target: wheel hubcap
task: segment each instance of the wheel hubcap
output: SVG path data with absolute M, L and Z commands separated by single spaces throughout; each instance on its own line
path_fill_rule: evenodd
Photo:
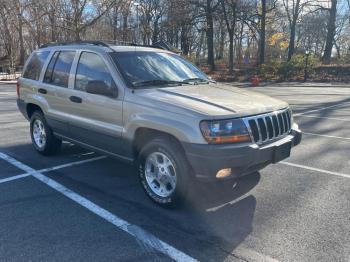
M 174 191 L 176 187 L 177 178 L 174 165 L 172 161 L 164 154 L 160 152 L 154 152 L 147 157 L 145 165 L 145 175 L 146 181 L 148 185 L 152 192 L 161 197 L 169 197 Z
M 46 133 L 43 122 L 41 120 L 37 119 L 36 119 L 33 124 L 33 136 L 35 144 L 41 149 L 44 147 L 45 147 L 46 141 Z

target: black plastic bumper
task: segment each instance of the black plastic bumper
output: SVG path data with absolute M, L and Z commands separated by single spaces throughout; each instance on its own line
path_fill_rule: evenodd
M 225 179 L 239 177 L 259 170 L 265 167 L 269 164 L 277 162 L 290 155 L 288 151 L 286 156 L 280 149 L 291 147 L 298 145 L 301 141 L 302 135 L 301 131 L 293 129 L 290 134 L 282 139 L 264 146 L 259 146 L 255 144 L 248 144 L 234 145 L 230 144 L 224 145 L 208 145 L 184 143 L 183 145 L 188 159 L 194 171 L 196 178 L 204 181 L 217 180 L 216 175 L 219 170 L 227 168 L 231 168 L 231 175 Z
M 18 98 L 17 100 L 17 104 L 18 108 L 25 118 L 28 119 L 28 116 L 26 111 L 26 107 L 27 105 L 24 100 Z

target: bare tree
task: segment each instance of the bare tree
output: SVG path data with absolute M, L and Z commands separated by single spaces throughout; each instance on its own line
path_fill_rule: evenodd
M 329 18 L 327 28 L 327 35 L 324 53 L 322 60 L 324 64 L 330 64 L 331 62 L 332 52 L 334 44 L 334 40 L 336 32 L 336 22 L 337 8 L 338 0 L 331 0 L 331 6 L 330 8 L 326 8 L 324 7 L 321 9 L 326 10 L 329 12 Z
M 232 73 L 233 70 L 234 62 L 234 33 L 236 28 L 237 16 L 237 0 L 231 0 L 227 1 L 221 0 L 221 3 L 225 21 L 226 23 L 227 30 L 229 34 L 229 69 Z
M 126 42 L 133 41 L 137 34 L 145 45 L 161 40 L 166 41 L 182 50 L 183 54 L 195 59 L 196 63 L 207 61 L 210 70 L 215 70 L 215 59 L 227 59 L 229 71 L 233 70 L 234 66 L 251 65 L 256 61 L 261 64 L 270 62 L 272 58 L 280 60 L 285 59 L 290 60 L 293 55 L 307 49 L 313 52 L 315 56 L 325 63 L 330 63 L 335 50 L 340 61 L 350 62 L 350 0 L 331 0 L 327 1 L 307 0 L 187 0 L 45 0 L 0 0 L 0 63 L 6 63 L 22 65 L 27 55 L 34 49 L 47 42 L 66 41 L 74 41 L 85 39 L 117 40 Z M 324 3 L 331 3 L 327 7 Z
M 260 65 L 265 63 L 265 59 L 266 41 L 266 29 L 267 15 L 276 8 L 276 4 L 278 0 L 269 1 L 270 5 L 268 5 L 267 0 L 261 0 L 261 13 L 258 12 L 258 16 L 260 20 L 259 35 L 260 35 L 259 46 L 259 58 L 258 62 Z
M 205 29 L 206 33 L 207 47 L 207 62 L 211 71 L 215 70 L 214 48 L 214 14 L 217 9 L 218 5 L 219 7 L 220 2 L 216 0 L 205 0 L 201 1 L 194 1 L 194 6 L 201 8 L 204 12 L 204 14 L 206 25 Z
M 287 60 L 290 61 L 295 51 L 296 30 L 296 29 L 298 21 L 302 12 L 309 2 L 310 1 L 294 0 L 283 0 L 283 4 L 286 12 L 290 30 L 289 44 L 288 51 L 288 55 Z

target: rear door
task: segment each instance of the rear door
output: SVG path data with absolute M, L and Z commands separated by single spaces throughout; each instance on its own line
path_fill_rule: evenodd
M 46 118 L 50 126 L 53 128 L 54 132 L 64 136 L 69 136 L 68 123 L 71 117 L 73 107 L 69 104 L 69 100 L 71 89 L 68 88 L 72 78 L 71 72 L 76 53 L 76 51 L 70 50 L 61 50 L 59 51 L 54 51 L 48 64 L 43 78 L 43 82 L 39 91 L 41 91 L 45 97 L 48 103 L 48 111 L 46 115 Z
M 124 153 L 121 137 L 123 126 L 123 114 L 122 110 L 123 102 L 123 90 L 116 85 L 116 79 L 113 77 L 115 70 L 108 61 L 108 57 L 101 54 L 88 51 L 80 51 L 76 66 L 76 73 L 73 86 L 74 86 L 73 94 L 69 101 L 74 108 L 74 121 L 70 121 L 70 134 L 73 139 L 121 157 Z M 101 94 L 98 89 L 104 87 L 112 92 L 109 94 Z M 98 91 L 93 94 L 88 92 Z

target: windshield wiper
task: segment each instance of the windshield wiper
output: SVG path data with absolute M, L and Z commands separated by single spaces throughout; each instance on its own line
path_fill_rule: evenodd
M 209 79 L 201 78 L 187 78 L 189 79 L 185 79 L 181 82 L 185 83 L 189 83 L 191 82 L 200 83 L 198 82 L 208 83 L 210 82 L 215 83 L 215 81 Z
M 155 79 L 153 80 L 138 81 L 132 82 L 132 85 L 135 87 L 145 86 L 154 85 L 161 85 L 176 84 L 180 85 L 185 84 L 181 81 L 164 80 L 160 79 Z

